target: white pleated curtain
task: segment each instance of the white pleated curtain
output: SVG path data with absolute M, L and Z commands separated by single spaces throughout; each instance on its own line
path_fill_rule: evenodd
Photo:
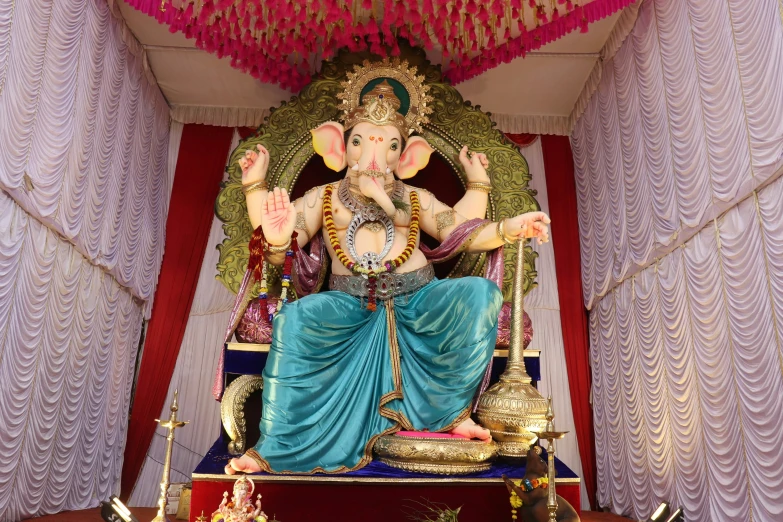
M 189 425 L 177 431 L 175 445 L 172 456 L 172 482 L 190 482 L 192 472 L 220 434 L 220 404 L 216 402 L 212 394 L 215 365 L 223 345 L 223 340 L 235 297 L 215 276 L 219 253 L 216 247 L 225 239 L 221 221 L 215 216 L 212 222 L 210 233 L 190 313 L 167 396 L 160 418 L 168 418 L 175 388 L 179 390 L 179 407 L 178 418 L 191 421 Z M 159 486 L 165 455 L 166 430 L 157 428 L 129 502 L 130 506 L 152 507 L 156 505 L 160 490 Z M 235 131 L 230 147 L 226 151 L 227 158 L 240 141 L 239 133 Z M 172 123 L 172 131 L 177 129 L 181 136 L 181 124 Z
M 154 294 L 163 253 L 166 216 L 173 172 L 167 169 L 169 118 L 165 100 L 142 64 L 141 47 L 103 0 L 0 1 L 0 521 L 16 521 L 27 517 L 95 506 L 119 489 L 133 371 L 143 319 Z
M 589 309 L 599 504 L 644 519 L 662 499 L 684 508 L 687 521 L 783 521 L 783 246 L 783 67 L 783 11 L 778 1 L 646 0 L 640 9 L 636 25 L 615 56 L 605 62 L 601 84 L 572 132 L 581 233 L 584 298 Z
M 121 20 L 115 19 L 104 0 L 0 2 L 0 187 L 30 214 L 74 244 L 87 259 L 109 272 L 137 298 L 147 301 L 153 298 L 162 256 L 169 192 L 166 173 L 169 121 L 168 107 L 159 89 L 144 73 L 141 49 Z M 25 178 L 29 178 L 34 189 L 27 192 Z
M 539 255 L 536 264 L 538 286 L 531 290 L 524 300 L 524 307 L 531 319 L 534 333 L 529 349 L 534 350 L 541 350 L 540 361 L 541 380 L 537 387 L 544 397 L 552 395 L 556 429 L 570 432 L 563 440 L 559 441 L 556 448 L 558 457 L 581 478 L 582 470 L 578 442 L 576 436 L 566 364 L 562 330 L 554 251 L 552 242 L 542 245 L 531 242 L 531 246 Z M 529 187 L 537 192 L 536 198 L 544 212 L 548 213 L 549 209 L 545 167 L 543 157 L 541 139 L 537 138 L 531 145 L 519 149 L 527 161 L 532 178 Z M 589 500 L 583 483 L 581 489 L 581 503 L 584 509 L 589 509 Z M 556 226 L 551 234 L 556 234 Z

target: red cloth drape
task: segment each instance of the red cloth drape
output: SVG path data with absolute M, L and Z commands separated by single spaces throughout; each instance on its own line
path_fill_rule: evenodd
M 218 193 L 234 128 L 190 124 L 184 126 L 167 219 L 165 249 L 151 317 L 148 327 L 130 419 L 122 473 L 121 499 L 129 498 L 139 474 L 156 428 L 155 420 L 161 414 L 188 319 L 204 255 L 213 217 L 213 207 Z
M 535 134 L 530 134 L 524 133 L 520 134 L 510 133 L 505 133 L 505 136 L 511 141 L 517 145 L 521 147 L 527 146 L 533 143 L 539 136 Z
M 579 446 L 584 482 L 591 506 L 595 508 L 596 479 L 595 446 L 592 413 L 589 397 L 591 384 L 587 311 L 583 302 L 580 258 L 580 242 L 573 157 L 568 137 L 541 135 L 550 213 L 553 231 L 552 240 L 554 251 L 565 355 L 576 434 Z

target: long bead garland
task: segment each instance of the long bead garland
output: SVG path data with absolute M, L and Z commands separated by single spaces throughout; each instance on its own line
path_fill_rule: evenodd
M 376 293 L 377 278 L 380 273 L 391 272 L 409 260 L 415 250 L 419 232 L 419 219 L 420 205 L 418 195 L 415 191 L 410 192 L 411 208 L 411 219 L 406 247 L 401 254 L 391 261 L 386 261 L 381 269 L 375 270 L 366 269 L 355 262 L 347 255 L 340 245 L 333 217 L 332 202 L 333 185 L 328 185 L 325 190 L 323 201 L 324 223 L 333 250 L 338 260 L 349 270 L 354 273 L 367 276 L 369 284 L 368 310 L 373 311 L 377 310 Z

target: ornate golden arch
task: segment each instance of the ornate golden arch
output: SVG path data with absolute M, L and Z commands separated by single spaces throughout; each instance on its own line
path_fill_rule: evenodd
M 231 292 L 237 292 L 246 269 L 249 254 L 248 243 L 252 230 L 246 210 L 245 198 L 241 188 L 241 170 L 236 163 L 244 151 L 262 143 L 270 153 L 270 165 L 267 178 L 271 186 L 279 186 L 291 191 L 304 167 L 314 155 L 310 130 L 324 122 L 337 120 L 340 115 L 337 96 L 343 89 L 340 84 L 349 70 L 366 59 L 379 60 L 371 54 L 341 52 L 333 61 L 324 62 L 320 74 L 296 96 L 275 109 L 252 137 L 242 141 L 232 153 L 228 168 L 229 180 L 224 183 L 216 201 L 215 213 L 222 222 L 226 238 L 218 247 L 220 254 L 217 277 Z M 490 164 L 489 172 L 493 186 L 487 216 L 492 220 L 540 209 L 533 190 L 528 188 L 530 176 L 527 162 L 516 146 L 509 142 L 501 132 L 495 129 L 489 115 L 464 100 L 457 90 L 443 81 L 439 66 L 431 65 L 422 50 L 402 45 L 402 57 L 424 75 L 434 101 L 432 113 L 422 135 L 451 167 L 465 187 L 466 177 L 458 159 L 459 151 L 463 145 L 488 156 Z M 485 255 L 465 253 L 449 276 L 480 275 L 485 262 Z M 503 292 L 505 300 L 510 300 L 512 275 L 516 247 L 506 247 L 505 252 L 505 276 Z M 536 285 L 535 254 L 528 242 L 525 247 L 526 293 Z

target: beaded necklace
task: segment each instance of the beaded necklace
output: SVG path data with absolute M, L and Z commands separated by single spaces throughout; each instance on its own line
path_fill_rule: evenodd
M 328 185 L 325 190 L 323 200 L 323 207 L 325 228 L 329 237 L 330 243 L 337 259 L 351 272 L 365 276 L 368 280 L 369 285 L 368 290 L 369 295 L 368 304 L 368 310 L 373 311 L 377 310 L 376 296 L 377 276 L 382 273 L 393 271 L 410 259 L 415 248 L 419 232 L 419 213 L 420 207 L 418 195 L 415 191 L 410 192 L 411 210 L 411 220 L 409 228 L 408 240 L 405 248 L 401 254 L 394 259 L 386 262 L 380 267 L 376 269 L 368 269 L 353 261 L 344 251 L 340 245 L 333 217 L 332 202 L 333 185 Z

